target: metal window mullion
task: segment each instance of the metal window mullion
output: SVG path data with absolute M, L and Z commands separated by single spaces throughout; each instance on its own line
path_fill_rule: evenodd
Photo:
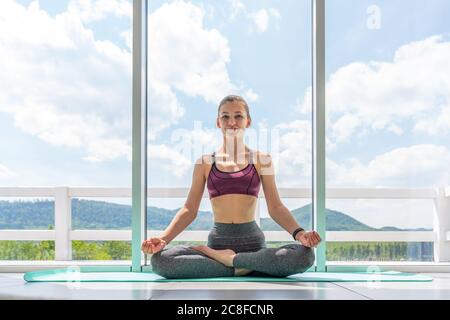
M 319 233 L 322 241 L 316 250 L 316 272 L 322 272 L 326 271 L 326 241 L 325 236 L 326 228 L 325 205 L 326 190 L 325 181 L 325 0 L 312 0 L 312 118 L 313 116 L 312 125 L 312 166 L 313 170 L 312 175 L 313 179 L 312 194 L 312 199 L 313 229 Z
M 141 251 L 141 244 L 146 235 L 147 182 L 147 0 L 133 0 L 133 50 L 132 98 L 132 262 L 131 271 L 136 272 L 142 271 L 141 260 L 142 256 Z

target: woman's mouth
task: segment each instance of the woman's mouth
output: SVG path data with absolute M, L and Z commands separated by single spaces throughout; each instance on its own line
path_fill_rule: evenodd
M 226 132 L 234 134 L 238 133 L 240 130 L 239 128 L 228 128 L 227 127 Z

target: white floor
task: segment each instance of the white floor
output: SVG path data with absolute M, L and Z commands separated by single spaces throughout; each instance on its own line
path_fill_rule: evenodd
M 23 273 L 0 273 L 0 299 L 27 300 L 56 299 L 117 300 L 126 300 L 143 299 L 162 300 L 166 299 L 175 300 L 207 300 L 211 299 L 232 300 L 325 300 L 406 300 L 410 299 L 419 300 L 450 300 L 450 273 L 423 273 L 434 278 L 432 282 L 383 282 L 375 283 L 339 282 L 319 283 L 303 282 L 265 283 L 243 282 L 220 282 L 198 283 L 186 282 L 156 283 L 26 283 L 23 279 Z

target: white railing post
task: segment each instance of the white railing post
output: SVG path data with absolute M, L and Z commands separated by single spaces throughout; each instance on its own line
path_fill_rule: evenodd
M 69 187 L 56 187 L 55 190 L 55 260 L 60 261 L 65 261 L 72 260 L 72 248 L 70 236 L 71 226 L 71 199 L 69 195 Z
M 433 228 L 436 236 L 434 244 L 434 256 L 435 262 L 450 262 L 450 241 L 448 241 L 446 235 L 449 230 L 450 232 L 450 195 L 449 188 L 447 188 L 447 193 L 445 188 L 437 188 L 437 196 L 434 200 Z

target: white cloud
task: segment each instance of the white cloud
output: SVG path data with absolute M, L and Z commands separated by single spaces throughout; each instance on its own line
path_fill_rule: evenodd
M 45 11 L 40 9 L 39 2 L 34 1 L 27 7 L 22 6 L 11 0 L 5 0 L 0 2 L 0 26 L 0 38 L 3 45 L 7 44 L 10 48 L 15 46 L 18 51 L 20 46 L 44 46 L 51 49 L 71 49 L 75 48 L 75 43 L 66 30 L 66 22 L 62 19 L 52 19 Z
M 120 36 L 124 39 L 125 43 L 130 51 L 131 53 L 132 49 L 132 29 L 128 29 L 128 30 L 121 32 Z
M 355 158 L 349 158 L 343 163 L 337 163 L 333 160 L 327 159 L 327 182 L 330 186 L 365 187 L 435 187 L 448 185 L 450 178 L 450 172 L 447 165 L 450 161 L 450 150 L 443 146 L 427 144 L 405 147 L 401 147 L 379 155 L 375 157 L 366 164 Z
M 450 170 L 447 169 L 450 162 L 450 150 L 444 146 L 429 144 L 421 144 L 407 147 L 396 148 L 376 156 L 365 163 L 356 158 L 348 157 L 344 160 L 337 161 L 327 156 L 326 162 L 327 182 L 330 187 L 433 187 L 449 185 L 450 177 Z M 311 121 L 297 120 L 292 122 L 276 124 L 271 130 L 271 134 L 276 140 L 269 151 L 274 159 L 277 179 L 282 186 L 310 186 L 311 182 L 312 159 L 311 154 Z M 333 148 L 332 143 L 327 137 L 327 152 Z
M 260 96 L 251 89 L 248 89 L 244 94 L 243 96 L 247 101 L 252 102 L 257 101 L 259 97 Z
M 159 170 L 163 170 L 170 173 L 177 178 L 181 178 L 185 176 L 188 171 L 193 168 L 193 162 L 182 154 L 173 149 L 172 147 L 162 144 L 157 145 L 151 144 L 148 148 L 149 166 L 148 164 L 150 170 L 156 168 Z M 153 186 L 155 183 L 150 182 Z
M 284 187 L 292 186 L 293 187 L 308 187 L 311 185 L 312 173 L 312 124 L 310 120 L 295 120 L 290 122 L 280 123 L 272 127 L 270 135 L 272 136 L 271 148 L 267 151 L 271 154 L 274 161 L 275 173 L 280 185 Z M 328 137 L 326 139 L 326 148 L 327 152 L 335 148 Z
M 85 147 L 87 151 L 87 155 L 84 159 L 90 161 L 103 161 L 112 160 L 120 156 L 126 156 L 131 162 L 131 148 L 127 139 L 110 137 L 110 130 L 107 124 L 97 115 L 62 112 L 53 106 L 26 100 L 23 106 L 15 111 L 15 126 L 25 132 L 32 134 L 54 146 L 62 146 L 79 148 Z
M 448 58 L 450 54 L 450 42 L 443 41 L 443 37 L 436 36 L 402 46 L 395 53 L 393 62 L 355 62 L 342 67 L 330 76 L 327 83 L 327 114 L 326 124 L 327 138 L 331 138 L 332 150 L 327 146 L 327 156 L 331 155 L 333 150 L 338 150 L 336 145 L 345 142 L 349 142 L 363 135 L 370 141 L 372 133 L 390 132 L 398 136 L 408 134 L 424 134 L 443 137 L 450 132 L 450 64 Z M 412 188 L 447 186 L 450 180 L 448 165 L 450 161 L 450 151 L 446 146 L 429 144 L 406 146 L 399 147 L 375 156 L 365 161 L 347 155 L 343 161 L 340 154 L 326 159 L 327 187 L 397 187 Z M 431 213 L 432 205 L 431 201 L 418 203 L 417 200 L 379 200 L 369 201 L 363 200 L 344 200 L 328 201 L 327 207 L 340 210 L 371 226 L 380 227 L 388 225 L 403 227 L 428 227 L 432 226 Z M 298 101 L 298 110 L 301 115 L 311 113 L 311 87 L 305 91 L 302 101 Z M 430 212 L 430 216 L 424 216 L 424 212 Z
M 181 105 L 171 87 L 165 83 L 149 80 L 148 95 L 149 102 L 148 107 L 148 132 L 150 140 L 155 140 L 160 132 L 169 127 L 177 123 L 183 117 L 185 110 Z
M 193 129 L 176 129 L 172 131 L 171 140 L 170 145 L 164 144 L 149 144 L 148 154 L 149 158 L 149 168 L 159 168 L 173 175 L 174 177 L 183 181 L 184 185 L 190 185 L 192 170 L 196 161 L 204 154 L 209 153 L 218 148 L 222 142 L 222 135 L 219 129 L 202 128 L 202 122 L 196 121 Z
M 128 50 L 123 50 L 111 41 L 98 41 L 84 23 L 104 19 L 109 15 L 128 16 L 131 1 L 72 1 L 67 11 L 52 17 L 39 8 L 38 1 L 26 7 L 9 0 L 0 1 L 0 87 L 0 111 L 12 113 L 17 127 L 55 146 L 64 146 L 85 149 L 84 159 L 90 161 L 105 161 L 124 156 L 130 159 L 131 131 L 131 28 L 119 34 L 126 41 Z M 245 92 L 252 99 L 256 99 L 258 95 L 248 88 L 237 88 L 231 82 L 226 68 L 230 52 L 227 40 L 216 29 L 206 29 L 202 24 L 204 12 L 199 8 L 185 1 L 175 1 L 156 10 L 150 16 L 150 32 L 149 127 L 149 139 L 154 140 L 161 131 L 177 123 L 184 115 L 185 111 L 176 94 L 176 89 L 190 96 L 199 96 L 215 105 L 227 92 Z
M 287 123 L 282 123 L 275 125 L 270 133 L 274 136 L 275 142 L 268 151 L 271 154 L 274 164 L 276 178 L 279 186 L 287 187 L 290 186 L 296 187 L 303 186 L 309 186 L 311 179 L 311 122 L 303 120 L 298 120 Z
M 401 47 L 396 51 L 392 62 L 354 62 L 342 67 L 330 76 L 327 83 L 327 112 L 329 131 L 334 140 L 341 142 L 345 141 L 360 130 L 389 131 L 397 135 L 403 134 L 405 130 L 432 135 L 444 135 L 450 132 L 450 59 L 450 42 L 443 41 L 443 36 L 434 36 L 423 40 L 410 43 Z M 307 112 L 311 94 L 309 88 L 305 93 L 303 100 L 298 107 L 299 113 Z M 337 122 L 352 119 L 349 127 L 345 129 Z
M 129 147 L 131 142 L 131 52 L 122 50 L 110 41 L 96 41 L 91 30 L 85 28 L 80 18 L 71 10 L 52 17 L 40 8 L 36 1 L 25 7 L 12 1 L 6 0 L 0 2 L 0 85 L 3 89 L 0 93 L 0 111 L 12 113 L 16 127 L 52 145 L 85 149 L 85 160 L 105 161 L 124 156 L 130 159 Z
M 448 101 L 449 105 L 443 106 L 440 111 L 440 112 L 435 114 L 430 117 L 423 119 L 417 120 L 417 121 L 413 128 L 414 132 L 427 134 L 431 136 L 444 136 L 450 134 L 450 101 Z
M 163 5 L 152 13 L 149 19 L 149 59 L 151 74 L 150 83 L 154 82 L 160 85 L 167 85 L 171 90 L 176 89 L 192 97 L 199 96 L 207 101 L 215 104 L 223 97 L 224 93 L 234 90 L 235 86 L 231 82 L 226 67 L 230 60 L 230 51 L 228 40 L 215 29 L 207 29 L 203 26 L 204 12 L 201 8 L 185 1 L 175 1 L 171 3 Z
M 344 161 L 337 162 L 329 158 L 326 159 L 326 171 L 327 187 L 331 188 L 340 187 L 368 187 L 433 188 L 441 186 L 447 186 L 450 180 L 450 172 L 447 167 L 450 162 L 450 150 L 443 146 L 433 145 L 416 145 L 408 147 L 398 148 L 377 156 L 365 163 L 355 158 L 349 158 Z M 428 227 L 432 226 L 431 211 L 433 202 L 418 200 L 333 200 L 327 199 L 327 208 L 339 210 L 373 227 L 394 226 L 408 228 Z M 301 120 L 275 126 L 280 129 L 279 149 L 271 153 L 274 160 L 276 178 L 278 187 L 311 187 L 311 130 L 309 122 Z M 427 211 L 430 215 L 424 215 Z
M 327 187 L 332 188 L 336 187 L 371 188 L 377 187 L 398 188 L 433 188 L 447 185 L 450 180 L 450 173 L 447 165 L 450 160 L 450 150 L 442 146 L 430 145 L 417 145 L 408 147 L 398 148 L 374 157 L 366 164 L 355 158 L 350 158 L 343 162 L 338 162 L 327 159 Z M 428 199 L 347 199 L 340 200 L 336 199 L 327 199 L 327 208 L 341 211 L 370 226 L 378 228 L 386 226 L 393 226 L 401 228 L 432 228 L 433 219 L 432 218 L 433 202 Z
M 233 20 L 239 15 L 246 12 L 246 8 L 244 4 L 239 0 L 228 0 L 229 4 L 230 3 L 232 13 L 231 13 L 230 18 L 231 22 Z
M 360 159 L 348 157 L 344 162 L 326 158 L 326 170 L 327 186 L 331 188 L 338 187 L 378 187 L 431 188 L 448 185 L 450 178 L 450 172 L 447 167 L 450 162 L 450 150 L 443 146 L 428 144 L 424 144 L 394 149 L 376 156 L 364 163 Z M 274 144 L 269 151 L 274 161 L 277 184 L 280 187 L 311 187 L 312 172 L 311 143 L 311 122 L 303 120 L 277 124 L 272 128 L 280 131 L 275 136 L 279 145 Z M 406 228 L 431 227 L 432 223 L 430 216 L 424 216 L 424 211 L 431 214 L 432 206 L 431 201 L 410 200 L 333 200 L 327 199 L 327 208 L 339 210 L 373 227 L 394 226 Z M 327 150 L 330 143 L 327 139 Z
M 104 19 L 108 16 L 112 15 L 120 17 L 126 17 L 131 18 L 133 10 L 132 6 L 132 2 L 125 0 L 72 0 L 68 6 L 68 12 L 78 17 L 85 23 L 87 23 Z
M 277 19 L 281 19 L 281 15 L 280 15 L 279 11 L 273 8 L 268 8 L 270 9 L 261 9 L 255 12 L 249 14 L 249 17 L 253 22 L 257 32 L 259 33 L 263 33 L 267 31 L 269 27 L 270 20 L 273 18 Z
M 340 142 L 347 139 L 359 125 L 359 121 L 358 117 L 352 114 L 345 114 L 330 126 L 332 126 L 332 131 L 331 131 L 335 136 L 336 142 Z
M 95 162 L 100 162 L 105 161 L 112 160 L 116 158 L 120 155 L 126 156 L 127 160 L 129 161 L 133 160 L 131 156 L 132 152 L 130 144 L 128 140 L 117 138 L 105 138 L 101 139 L 97 139 L 87 144 L 88 148 L 87 149 L 89 156 L 84 157 L 83 159 L 88 161 Z
M 274 8 L 263 8 L 253 12 L 249 12 L 243 2 L 239 0 L 228 0 L 230 7 L 231 12 L 229 16 L 229 21 L 233 21 L 241 14 L 245 16 L 252 24 L 252 29 L 251 27 L 250 32 L 256 31 L 258 33 L 262 33 L 266 32 L 269 28 L 270 23 L 273 21 L 280 20 L 281 16 L 280 12 Z
M 6 179 L 18 175 L 15 172 L 5 166 L 1 164 L 0 165 L 0 179 Z
M 271 16 L 272 16 L 277 19 L 281 19 L 281 15 L 279 11 L 277 9 L 273 8 L 269 8 L 268 10 Z
M 262 33 L 266 31 L 267 31 L 269 22 L 269 16 L 268 12 L 264 9 L 258 10 L 260 11 L 255 12 L 250 15 L 255 25 L 256 29 L 257 32 Z
M 202 8 L 185 1 L 175 1 L 168 4 L 164 4 L 153 12 L 149 18 L 149 68 L 150 72 L 149 87 L 150 111 L 152 115 L 149 119 L 149 140 L 155 140 L 159 132 L 178 122 L 184 116 L 185 110 L 174 92 L 179 91 L 191 97 L 201 97 L 206 101 L 215 105 L 226 95 L 231 92 L 247 96 L 251 99 L 257 99 L 258 95 L 250 88 L 233 84 L 227 70 L 227 65 L 230 61 L 230 50 L 228 41 L 217 29 L 207 29 L 203 24 L 205 13 Z
M 297 98 L 296 101 L 296 109 L 299 113 L 301 115 L 310 116 L 312 113 L 312 89 L 313 88 L 309 87 L 305 90 L 303 98 Z M 326 115 L 327 117 L 328 115 L 328 111 Z

